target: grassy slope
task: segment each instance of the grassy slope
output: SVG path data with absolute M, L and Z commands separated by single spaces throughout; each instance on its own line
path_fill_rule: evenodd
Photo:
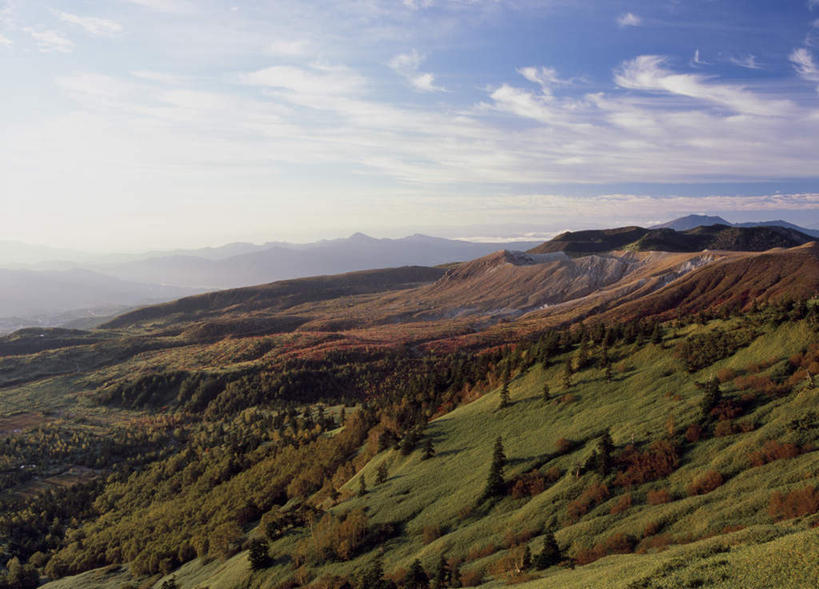
M 678 430 L 697 420 L 702 393 L 693 385 L 726 367 L 742 370 L 752 363 L 787 357 L 805 348 L 816 336 L 803 324 L 787 324 L 757 339 L 752 345 L 692 376 L 683 371 L 671 349 L 677 340 L 668 339 L 664 345 L 626 346 L 611 350 L 616 361 L 614 382 L 606 383 L 599 368 L 588 369 L 575 376 L 574 402 L 564 404 L 539 398 L 545 380 L 555 395 L 563 392 L 561 357 L 545 372 L 539 365 L 511 381 L 512 406 L 499 411 L 497 390 L 430 423 L 425 435 L 433 436 L 437 457 L 422 462 L 419 449 L 407 458 L 392 450 L 377 455 L 344 489 L 353 496 L 363 475 L 371 490 L 363 499 L 354 496 L 333 508 L 339 512 L 365 506 L 372 522 L 404 521 L 405 534 L 386 543 L 383 556 L 386 572 L 410 565 L 418 557 L 429 571 L 443 552 L 451 557 L 465 557 L 469 550 L 492 542 L 501 547 L 508 532 L 534 531 L 530 544 L 533 554 L 540 550 L 542 528 L 554 526 L 559 544 L 570 553 L 620 532 L 640 536 L 648 523 L 659 522 L 661 534 L 691 540 L 722 532 L 726 526 L 747 526 L 742 531 L 681 545 L 654 554 L 610 556 L 572 571 L 554 567 L 528 586 L 594 587 L 660 586 L 677 587 L 703 579 L 710 586 L 764 586 L 772 577 L 797 588 L 818 571 L 819 541 L 803 519 L 773 525 L 766 508 L 773 489 L 786 490 L 819 483 L 819 451 L 749 469 L 747 454 L 768 439 L 807 442 L 786 428 L 792 419 L 817 406 L 819 391 L 799 385 L 793 395 L 767 403 L 738 421 L 755 420 L 758 427 L 752 432 L 705 440 L 685 449 L 680 468 L 667 479 L 632 489 L 633 507 L 618 515 L 608 513 L 618 498 L 617 492 L 574 524 L 566 525 L 566 504 L 600 476 L 591 473 L 577 479 L 566 472 L 585 460 L 597 443 L 595 437 L 609 426 L 615 444 L 621 448 L 633 438 L 637 444 L 663 437 L 670 414 Z M 483 490 L 495 438 L 502 435 L 508 459 L 507 478 L 526 471 L 554 452 L 559 437 L 581 442 L 575 451 L 547 462 L 542 469 L 557 465 L 564 474 L 551 488 L 528 500 L 507 498 L 492 507 L 467 513 Z M 223 563 L 190 562 L 175 573 L 180 587 L 233 587 L 246 580 L 249 586 L 263 587 L 290 577 L 292 570 L 284 563 L 250 576 L 244 552 Z M 728 479 L 725 484 L 707 495 L 687 497 L 683 488 L 700 472 L 716 468 Z M 344 563 L 329 563 L 312 571 L 314 575 L 358 573 L 373 559 L 374 551 Z M 668 504 L 649 505 L 644 501 L 647 490 L 667 488 L 676 499 Z M 273 557 L 291 552 L 300 538 L 291 535 L 272 545 Z M 488 567 L 504 554 L 504 550 L 462 566 L 462 571 Z M 422 542 L 423 528 L 439 524 L 446 534 L 427 545 Z M 377 467 L 385 460 L 389 465 L 389 480 L 373 488 Z M 76 577 L 70 586 L 99 586 Z M 675 335 L 678 339 L 701 327 L 692 326 Z M 817 442 L 816 428 L 809 434 Z M 714 546 L 731 546 L 729 552 Z

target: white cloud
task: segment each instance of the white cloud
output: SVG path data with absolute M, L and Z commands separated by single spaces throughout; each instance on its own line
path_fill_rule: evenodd
M 90 16 L 81 16 L 61 11 L 57 11 L 56 13 L 60 20 L 80 27 L 90 34 L 96 36 L 111 36 L 120 33 L 123 29 L 122 25 L 112 20 Z
M 423 8 L 427 8 L 433 5 L 434 0 L 402 0 L 402 3 L 407 7 L 416 10 Z
M 517 71 L 526 79 L 541 86 L 544 93 L 550 94 L 552 86 L 563 85 L 568 85 L 572 83 L 571 80 L 565 80 L 560 78 L 557 73 L 556 69 L 549 67 L 527 67 L 519 68 Z
M 819 0 L 808 0 L 808 6 L 811 10 L 814 8 L 819 7 Z
M 283 90 L 297 94 L 319 96 L 342 96 L 359 94 L 364 86 L 364 79 L 356 73 L 344 67 L 330 66 L 315 64 L 309 68 L 289 66 L 275 66 L 245 74 L 240 75 L 240 81 L 246 84 Z
M 4 46 L 8 47 L 12 45 L 13 43 L 12 41 L 1 34 L 0 35 L 0 46 Z
M 136 70 L 131 72 L 131 75 L 138 78 L 168 85 L 177 85 L 184 82 L 184 77 L 166 73 L 147 70 Z
M 628 12 L 617 17 L 617 23 L 620 27 L 635 26 L 640 26 L 643 22 L 641 17 L 630 12 Z
M 615 81 L 619 87 L 636 90 L 657 91 L 690 98 L 726 107 L 739 113 L 763 116 L 784 115 L 793 110 L 792 102 L 784 100 L 770 100 L 762 98 L 740 86 L 727 84 L 711 83 L 708 77 L 697 74 L 677 74 L 664 67 L 667 61 L 666 57 L 654 55 L 643 55 L 620 65 L 615 72 Z
M 750 54 L 744 57 L 730 57 L 729 61 L 735 65 L 748 69 L 758 70 L 763 68 L 758 64 L 756 60 L 756 56 Z
M 699 49 L 696 49 L 694 53 L 693 57 L 690 63 L 692 66 L 707 65 L 711 64 L 705 60 L 701 55 Z
M 798 75 L 803 78 L 810 81 L 819 81 L 819 69 L 813 59 L 813 57 L 809 50 L 805 48 L 797 48 L 790 54 L 789 59 L 792 63 Z
M 74 45 L 72 41 L 56 31 L 46 29 L 42 30 L 35 29 L 30 27 L 22 29 L 31 36 L 35 41 L 40 51 L 46 53 L 52 52 L 67 53 L 73 51 Z
M 167 13 L 185 13 L 189 12 L 194 8 L 191 2 L 187 0 L 124 0 L 126 1 L 143 7 L 155 11 Z
M 425 92 L 445 91 L 445 88 L 435 85 L 435 76 L 430 73 L 420 72 L 419 69 L 424 58 L 418 51 L 413 49 L 411 52 L 396 55 L 390 61 L 388 65 L 392 69 L 407 80 L 414 89 Z
M 276 56 L 287 57 L 297 57 L 306 55 L 308 52 L 309 46 L 306 40 L 291 40 L 279 39 L 269 44 L 268 51 L 269 53 Z

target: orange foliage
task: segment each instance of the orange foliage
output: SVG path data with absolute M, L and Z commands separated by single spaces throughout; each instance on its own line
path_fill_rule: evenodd
M 669 492 L 665 489 L 660 489 L 658 490 L 654 490 L 648 491 L 647 496 L 647 502 L 652 505 L 664 504 L 670 502 L 672 498 Z
M 630 445 L 625 448 L 616 458 L 617 464 L 625 466 L 625 470 L 617 474 L 614 483 L 619 486 L 628 486 L 640 484 L 668 476 L 674 471 L 679 463 L 679 453 L 674 443 L 668 440 L 657 440 L 645 451 L 640 452 Z
M 592 549 L 581 549 L 577 551 L 574 558 L 578 565 L 582 565 L 590 563 L 603 557 L 610 554 L 624 554 L 633 552 L 635 543 L 635 539 L 622 533 L 618 533 L 608 538 L 603 542 L 596 544 Z
M 632 503 L 632 498 L 630 493 L 626 493 L 628 494 L 623 495 L 611 509 L 610 514 L 614 515 L 619 514 L 625 511 L 631 507 Z
M 793 458 L 801 454 L 804 450 L 797 445 L 792 443 L 782 444 L 776 440 L 767 440 L 761 450 L 753 452 L 750 456 L 751 465 L 757 467 L 776 460 Z
M 593 507 L 601 502 L 609 496 L 609 491 L 607 485 L 594 483 L 586 488 L 583 492 L 577 499 L 570 502 L 567 506 L 567 510 L 570 521 L 577 521 Z
M 819 509 L 819 489 L 808 485 L 806 487 L 792 491 L 784 495 L 780 492 L 774 492 L 770 499 L 768 511 L 770 516 L 775 520 L 788 519 L 816 513 Z
M 686 491 L 689 496 L 706 494 L 714 490 L 723 484 L 723 478 L 721 474 L 714 470 L 710 470 L 694 479 L 690 484 L 686 486 Z

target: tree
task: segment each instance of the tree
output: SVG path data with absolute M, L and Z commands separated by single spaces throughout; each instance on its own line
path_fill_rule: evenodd
M 606 361 L 605 366 L 605 379 L 608 383 L 612 381 L 612 370 L 611 363 Z
M 248 559 L 252 570 L 256 571 L 267 567 L 270 563 L 270 559 L 268 551 L 269 547 L 267 541 L 260 538 L 256 538 L 250 541 Z
M 605 431 L 599 440 L 597 450 L 597 469 L 599 473 L 604 476 L 609 473 L 611 466 L 611 453 L 614 448 L 612 439 L 608 431 Z
M 443 552 L 440 556 L 435 572 L 433 586 L 437 589 L 442 589 L 449 586 L 451 578 L 451 572 L 448 563 Z
M 499 436 L 496 440 L 494 448 L 493 457 L 487 482 L 484 494 L 484 498 L 488 498 L 502 496 L 505 492 L 505 482 L 503 476 L 503 472 L 506 462 L 506 456 L 505 456 L 501 437 Z
M 569 389 L 572 385 L 572 378 L 574 371 L 572 362 L 571 357 L 567 357 L 564 367 L 564 371 L 563 378 L 564 388 Z
M 365 476 L 362 472 L 360 479 L 360 484 L 358 494 L 359 497 L 362 497 L 367 494 L 367 489 Z
M 550 390 L 549 386 L 547 382 L 545 382 L 543 386 L 542 395 L 544 402 L 548 402 L 550 399 Z
M 562 557 L 554 535 L 552 531 L 548 531 L 544 536 L 543 547 L 540 553 L 535 558 L 534 563 L 537 569 L 542 570 L 559 563 Z
M 529 570 L 532 566 L 532 558 L 531 551 L 529 547 L 528 542 L 525 547 L 521 562 L 521 570 Z
M 383 575 L 383 566 L 380 554 L 373 562 L 369 568 L 362 575 L 358 584 L 358 589 L 385 589 L 389 586 Z
M 428 437 L 425 441 L 424 448 L 424 452 L 422 458 L 422 460 L 430 459 L 435 455 L 435 451 L 432 439 Z
M 701 403 L 702 419 L 708 419 L 711 411 L 722 400 L 722 395 L 719 386 L 719 381 L 714 377 L 707 382 L 705 386 L 705 393 Z
M 385 461 L 382 461 L 377 470 L 375 482 L 376 485 L 379 485 L 387 481 L 388 476 L 388 468 Z
M 407 573 L 404 579 L 403 584 L 406 589 L 425 589 L 429 587 L 429 578 L 422 566 L 420 560 L 416 559 Z
M 503 385 L 500 392 L 500 403 L 499 408 L 504 408 L 509 406 L 510 400 L 509 387 L 509 383 L 508 379 L 504 379 Z

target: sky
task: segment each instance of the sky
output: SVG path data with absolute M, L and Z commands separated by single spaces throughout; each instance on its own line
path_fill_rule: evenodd
M 562 230 L 662 222 L 689 213 L 720 214 L 732 221 L 783 219 L 808 227 L 819 227 L 819 0 L 345 0 L 105 0 L 0 0 L 0 238 L 91 251 L 121 251 L 214 245 L 235 241 L 307 241 L 362 232 L 392 238 L 418 232 L 454 237 L 544 236 Z

